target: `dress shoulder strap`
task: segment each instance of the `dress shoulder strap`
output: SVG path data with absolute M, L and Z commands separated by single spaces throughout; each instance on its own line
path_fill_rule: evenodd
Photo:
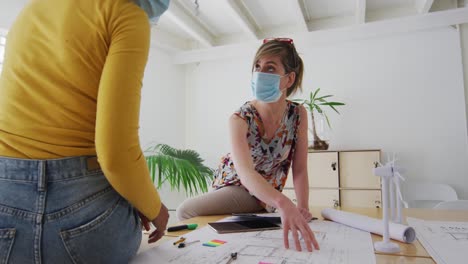
M 254 120 L 255 115 L 254 114 L 254 110 L 252 106 L 249 101 L 245 103 L 238 109 L 233 113 L 238 116 L 245 121 L 250 125 Z

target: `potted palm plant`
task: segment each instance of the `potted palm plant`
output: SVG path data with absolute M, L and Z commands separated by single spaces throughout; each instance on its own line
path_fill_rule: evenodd
M 329 95 L 319 96 L 318 94 L 321 88 L 317 88 L 315 91 L 311 91 L 310 94 L 309 99 L 299 99 L 293 100 L 299 103 L 306 106 L 311 116 L 311 123 L 312 129 L 308 128 L 313 137 L 312 145 L 308 145 L 310 149 L 319 150 L 325 150 L 329 148 L 329 143 L 325 140 L 321 139 L 318 135 L 317 131 L 316 118 L 315 114 L 318 113 L 326 119 L 327 125 L 331 128 L 330 122 L 328 117 L 324 110 L 324 107 L 329 107 L 335 111 L 336 113 L 340 114 L 336 107 L 346 105 L 341 102 L 329 101 L 325 98 L 331 98 L 334 95 Z
M 179 192 L 182 186 L 186 194 L 192 196 L 195 194 L 208 191 L 208 180 L 213 176 L 213 170 L 203 164 L 204 161 L 196 151 L 187 149 L 185 150 L 180 150 L 172 147 L 166 144 L 157 144 L 145 150 L 145 156 L 153 183 L 157 178 L 157 189 L 161 188 L 163 184 L 167 182 L 170 186 L 172 190 L 177 189 Z

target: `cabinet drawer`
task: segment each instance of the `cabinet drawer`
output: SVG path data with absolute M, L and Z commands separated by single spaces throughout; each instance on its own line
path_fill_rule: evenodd
M 380 189 L 380 177 L 375 176 L 373 173 L 373 168 L 375 168 L 375 163 L 380 161 L 380 151 L 365 151 L 355 152 L 352 151 L 348 152 L 339 152 L 340 176 L 340 187 L 345 188 L 365 188 Z
M 309 187 L 328 188 L 339 188 L 338 175 L 338 152 L 319 152 L 317 153 L 308 153 L 308 163 L 307 163 L 309 182 Z M 288 174 L 288 178 L 285 185 L 286 188 L 294 188 L 293 181 L 293 176 L 292 169 L 290 169 Z
M 309 183 L 309 187 L 316 187 L 335 188 L 339 188 L 338 175 L 338 152 L 320 152 L 316 153 L 308 153 L 308 169 Z
M 339 203 L 339 189 L 309 189 L 309 207 L 334 207 L 336 203 Z M 282 192 L 296 204 L 297 204 L 297 200 L 295 192 L 293 189 L 284 189 Z
M 340 190 L 341 206 L 348 207 L 354 207 L 381 208 L 381 190 Z
M 337 189 L 310 189 L 309 192 L 309 206 L 312 207 L 331 207 L 338 206 L 340 197 L 339 190 Z

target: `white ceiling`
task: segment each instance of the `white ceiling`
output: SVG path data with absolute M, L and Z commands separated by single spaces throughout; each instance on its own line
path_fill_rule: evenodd
M 237 44 L 273 36 L 287 36 L 293 34 L 325 30 L 404 17 L 422 15 L 432 12 L 453 9 L 464 5 L 464 0 L 172 0 L 168 11 L 163 16 L 153 30 L 155 42 L 163 46 L 169 46 L 175 50 L 189 50 L 222 46 L 230 44 Z M 168 35 L 172 38 L 168 43 L 163 43 Z
M 283 37 L 312 34 L 324 34 L 334 29 L 354 29 L 359 27 L 376 24 L 374 22 L 393 21 L 400 19 L 400 26 L 407 22 L 403 18 L 415 18 L 412 22 L 413 27 L 417 28 L 418 18 L 431 13 L 451 10 L 467 6 L 468 0 L 171 0 L 169 10 L 163 15 L 158 24 L 152 30 L 152 41 L 154 45 L 180 54 L 189 51 L 204 50 L 208 48 L 233 46 L 231 44 L 241 44 L 260 40 L 267 37 Z M 8 29 L 16 16 L 28 0 L 0 0 L 0 28 Z M 441 18 L 447 20 L 452 13 L 447 13 Z M 431 20 L 436 26 L 438 17 Z

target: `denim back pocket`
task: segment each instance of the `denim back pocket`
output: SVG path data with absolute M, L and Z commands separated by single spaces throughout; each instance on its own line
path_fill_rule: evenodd
M 134 211 L 130 204 L 123 199 L 119 199 L 114 205 L 86 224 L 67 230 L 63 230 L 60 235 L 70 257 L 75 264 L 86 263 L 128 263 L 131 258 L 136 254 L 141 240 L 141 228 L 134 219 Z
M 15 237 L 16 229 L 12 228 L 9 228 L 5 229 L 0 229 L 0 264 L 4 264 L 8 263 L 9 256 L 12 248 Z

